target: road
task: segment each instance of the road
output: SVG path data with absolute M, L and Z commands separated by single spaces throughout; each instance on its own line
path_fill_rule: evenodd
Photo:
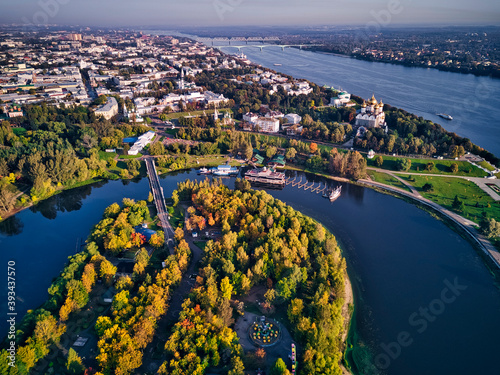
M 164 197 L 163 190 L 160 184 L 154 161 L 154 158 L 144 158 L 145 161 L 151 189 L 153 195 L 158 217 L 165 236 L 165 242 L 170 246 L 168 247 L 173 247 L 174 231 L 169 222 L 167 209 Z

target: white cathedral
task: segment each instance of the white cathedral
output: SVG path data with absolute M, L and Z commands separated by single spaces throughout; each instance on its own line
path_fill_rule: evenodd
M 366 128 L 381 127 L 386 127 L 385 118 L 385 114 L 383 111 L 383 106 L 382 99 L 379 104 L 373 95 L 372 96 L 368 103 L 364 101 L 361 107 L 361 111 L 357 114 L 356 119 L 355 126 L 362 126 Z

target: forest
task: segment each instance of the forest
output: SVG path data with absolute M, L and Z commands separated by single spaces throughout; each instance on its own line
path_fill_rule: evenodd
M 299 374 L 339 374 L 343 348 L 341 336 L 344 329 L 344 319 L 341 313 L 344 300 L 345 261 L 334 237 L 320 224 L 296 211 L 263 191 L 243 190 L 230 190 L 219 181 L 198 183 L 189 181 L 179 184 L 173 195 L 175 201 L 190 202 L 190 221 L 193 229 L 202 229 L 206 226 L 222 227 L 222 237 L 215 241 L 209 239 L 204 248 L 203 257 L 197 282 L 183 306 L 181 317 L 165 347 L 167 358 L 161 369 L 163 374 L 180 374 L 184 373 L 203 374 L 206 368 L 219 363 L 226 366 L 229 374 L 243 374 L 243 363 L 250 353 L 242 353 L 230 328 L 234 323 L 236 307 L 231 298 L 241 298 L 260 285 L 265 285 L 267 289 L 265 294 L 267 307 L 286 311 L 287 325 L 299 346 Z M 220 358 L 215 352 L 221 342 L 225 350 Z

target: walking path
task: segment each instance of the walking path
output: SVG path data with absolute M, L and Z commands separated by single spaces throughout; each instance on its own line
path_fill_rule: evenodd
M 474 177 L 451 175 L 436 174 L 424 173 L 404 172 L 396 171 L 398 172 L 390 171 L 385 169 L 375 168 L 368 167 L 367 170 L 371 170 L 382 173 L 385 173 L 397 179 L 414 191 L 419 195 L 413 187 L 405 181 L 396 175 L 395 173 L 406 175 L 438 177 L 458 178 L 473 182 L 492 198 L 496 201 L 500 201 L 500 195 L 496 193 L 493 189 L 486 185 L 487 184 L 496 185 L 500 190 L 500 179 L 490 179 L 486 178 Z

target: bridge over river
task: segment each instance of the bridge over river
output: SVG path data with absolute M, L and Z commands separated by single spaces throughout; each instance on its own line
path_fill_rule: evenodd
M 165 241 L 169 247 L 172 247 L 174 243 L 174 231 L 170 224 L 168 219 L 169 215 L 168 214 L 162 187 L 161 187 L 155 165 L 154 158 L 146 158 L 145 160 L 150 186 L 154 199 L 155 204 L 157 211 L 157 215 L 160 221 L 160 224 L 163 229 L 165 237 Z

